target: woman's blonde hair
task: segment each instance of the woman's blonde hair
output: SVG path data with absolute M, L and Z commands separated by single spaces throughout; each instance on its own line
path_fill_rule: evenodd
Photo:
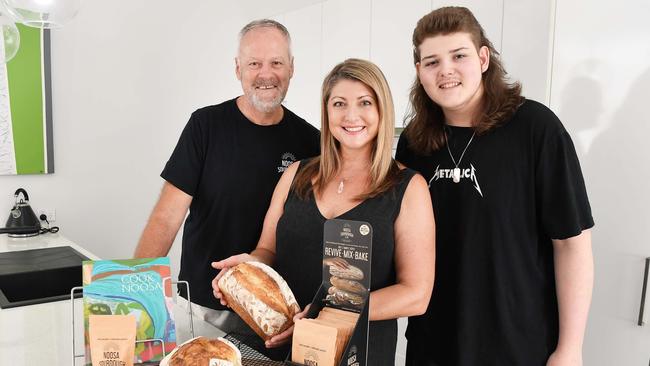
M 321 195 L 325 187 L 337 174 L 341 166 L 340 144 L 334 137 L 329 127 L 328 102 L 333 88 L 340 80 L 350 80 L 362 82 L 373 91 L 379 115 L 378 133 L 372 147 L 370 171 L 370 183 L 366 192 L 356 198 L 360 200 L 373 197 L 390 189 L 395 183 L 399 169 L 392 158 L 392 148 L 394 136 L 394 106 L 389 86 L 381 70 L 371 62 L 359 59 L 348 59 L 333 68 L 323 81 L 321 104 L 321 156 L 312 160 L 298 172 L 294 180 L 294 189 L 299 197 L 306 199 L 312 190 Z

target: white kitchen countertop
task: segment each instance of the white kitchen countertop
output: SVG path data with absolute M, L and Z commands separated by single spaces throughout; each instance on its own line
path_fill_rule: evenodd
M 0 366 L 72 365 L 72 328 L 71 305 L 69 300 L 61 301 L 4 309 L 0 309 Z M 99 259 L 95 255 L 59 234 L 45 234 L 30 238 L 10 238 L 3 233 L 0 237 L 0 252 L 15 251 L 64 246 L 69 246 L 91 259 Z M 83 354 L 83 325 L 82 298 L 75 299 L 75 349 L 77 354 Z M 190 338 L 189 329 L 189 319 L 187 313 L 177 305 L 174 312 L 177 331 L 177 341 L 181 343 Z M 205 322 L 194 317 L 194 328 L 195 336 L 207 336 L 213 338 L 225 335 L 221 330 Z M 75 365 L 82 365 L 84 358 L 80 357 L 75 359 Z

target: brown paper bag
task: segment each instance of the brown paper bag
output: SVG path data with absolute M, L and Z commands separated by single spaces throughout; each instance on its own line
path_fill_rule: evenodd
M 128 315 L 89 315 L 89 335 L 92 366 L 133 366 L 135 352 L 136 316 Z
M 318 314 L 316 321 L 324 322 L 338 329 L 337 342 L 336 362 L 338 364 L 352 335 L 358 319 L 359 315 L 358 313 L 346 311 L 328 307 L 324 307 Z
M 359 316 L 359 314 L 354 312 L 342 310 L 326 306 L 321 309 L 320 314 L 325 313 L 331 313 L 347 319 L 351 319 L 352 320 L 356 323 L 357 320 Z
M 294 328 L 292 348 L 292 361 L 298 363 L 309 366 L 313 365 L 322 366 L 336 366 L 337 338 L 338 328 L 321 324 L 311 321 L 313 319 L 300 319 L 295 323 Z

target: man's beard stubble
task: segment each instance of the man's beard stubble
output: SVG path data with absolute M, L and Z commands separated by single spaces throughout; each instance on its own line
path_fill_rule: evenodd
M 279 85 L 278 81 L 274 79 L 266 80 L 262 79 L 258 79 L 252 87 L 251 93 L 247 96 L 252 106 L 259 111 L 265 113 L 270 113 L 281 104 L 284 99 L 286 95 L 287 89 L 282 90 Z M 261 86 L 274 86 L 278 89 L 279 93 L 276 97 L 269 101 L 265 101 L 258 97 L 257 90 L 256 88 Z

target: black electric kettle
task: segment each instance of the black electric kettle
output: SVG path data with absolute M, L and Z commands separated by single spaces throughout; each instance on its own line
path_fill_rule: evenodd
M 18 188 L 15 193 L 15 206 L 11 209 L 9 217 L 7 220 L 5 228 L 0 228 L 0 234 L 6 233 L 11 237 L 26 237 L 38 235 L 40 232 L 41 227 L 40 222 L 29 204 L 29 198 L 27 192 L 22 188 Z M 19 199 L 19 194 L 23 194 L 23 198 Z

